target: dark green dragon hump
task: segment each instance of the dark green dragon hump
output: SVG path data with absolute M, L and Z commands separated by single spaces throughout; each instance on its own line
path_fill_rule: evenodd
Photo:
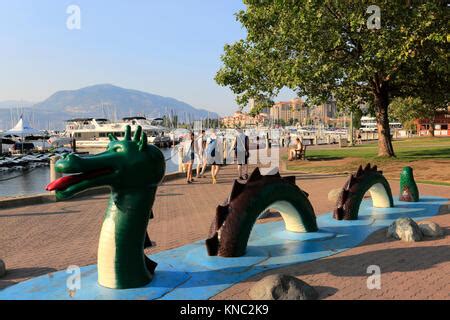
M 318 230 L 314 211 L 307 194 L 300 189 L 295 183 L 295 177 L 282 177 L 278 174 L 262 176 L 258 167 L 251 174 L 246 184 L 235 181 L 230 195 L 223 205 L 219 205 L 216 210 L 216 215 L 212 223 L 206 243 L 206 247 L 209 255 L 217 255 L 225 257 L 237 257 L 245 254 L 248 240 L 253 227 L 260 214 L 271 208 L 279 211 L 284 220 L 287 231 L 300 232 L 313 232 Z
M 358 220 L 358 213 L 361 202 L 366 192 L 370 191 L 374 207 L 393 207 L 393 201 L 391 189 L 389 184 L 383 175 L 381 171 L 377 170 L 377 165 L 371 167 L 369 162 L 364 169 L 360 165 L 356 173 L 350 175 L 339 195 L 336 204 L 333 214 L 333 217 L 338 220 Z
M 413 168 L 407 166 L 402 169 L 400 176 L 400 193 L 399 200 L 407 202 L 419 202 L 419 191 L 413 175 Z

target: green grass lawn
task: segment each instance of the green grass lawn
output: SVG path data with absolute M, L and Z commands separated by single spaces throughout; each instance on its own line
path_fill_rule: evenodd
M 393 142 L 394 150 L 396 154 L 396 158 L 382 158 L 377 156 L 378 150 L 377 142 L 352 147 L 331 149 L 313 149 L 307 150 L 307 158 L 312 161 L 317 160 L 325 160 L 349 158 L 355 158 L 372 159 L 383 162 L 384 161 L 414 161 L 424 159 L 450 159 L 450 137 L 443 138 L 422 138 L 399 140 Z
M 309 161 L 299 161 L 287 162 L 287 170 L 309 173 L 347 173 L 354 172 L 359 165 L 364 165 L 369 162 L 377 165 L 387 174 L 391 177 L 396 177 L 402 166 L 417 164 L 421 161 L 427 160 L 426 169 L 433 167 L 434 173 L 430 170 L 420 170 L 421 176 L 416 182 L 444 185 L 450 186 L 450 137 L 443 138 L 419 138 L 399 140 L 394 141 L 393 144 L 396 157 L 392 158 L 378 157 L 378 150 L 377 141 L 370 143 L 353 147 L 339 148 L 307 149 L 306 156 Z M 287 161 L 287 155 L 283 155 L 282 160 Z M 439 172 L 439 178 L 436 178 L 436 172 Z

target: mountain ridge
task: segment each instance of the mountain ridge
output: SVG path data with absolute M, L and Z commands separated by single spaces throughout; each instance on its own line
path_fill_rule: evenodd
M 24 113 L 32 112 L 36 127 L 48 128 L 51 122 L 53 127 L 59 122 L 58 129 L 63 127 L 63 121 L 75 117 L 94 117 L 119 118 L 130 116 L 142 115 L 152 118 L 172 114 L 177 115 L 180 122 L 204 119 L 208 117 L 213 118 L 217 118 L 219 114 L 207 110 L 195 107 L 187 103 L 172 97 L 167 97 L 133 89 L 127 89 L 111 84 L 97 84 L 73 90 L 61 90 L 54 93 L 45 100 L 23 108 Z M 11 122 L 9 109 L 4 109 L 0 111 L 0 128 Z

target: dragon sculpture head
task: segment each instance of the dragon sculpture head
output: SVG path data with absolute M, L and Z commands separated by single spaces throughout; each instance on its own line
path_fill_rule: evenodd
M 152 145 L 148 145 L 147 137 L 140 126 L 135 130 L 133 138 L 131 136 L 131 127 L 127 126 L 125 130 L 125 135 L 124 139 L 119 141 L 115 136 L 109 134 L 110 141 L 106 151 L 95 155 L 82 157 L 75 154 L 70 154 L 57 161 L 55 166 L 55 170 L 61 173 L 70 174 L 52 182 L 47 187 L 47 191 L 56 191 L 56 196 L 58 200 L 64 200 L 86 189 L 99 186 L 111 186 L 112 189 L 125 189 L 144 188 L 157 185 L 161 181 L 164 176 L 165 170 L 165 161 L 162 152 L 156 147 Z

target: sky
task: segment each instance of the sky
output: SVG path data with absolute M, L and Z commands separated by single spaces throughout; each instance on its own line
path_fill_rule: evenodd
M 213 79 L 221 64 L 220 57 L 225 43 L 231 43 L 245 37 L 245 31 L 236 20 L 234 14 L 245 7 L 240 0 L 81 0 L 74 1 L 56 0 L 0 0 L 0 101 L 13 100 L 42 101 L 58 90 L 72 90 L 95 84 L 108 83 L 126 88 L 140 90 L 164 96 L 169 96 L 188 103 L 195 107 L 217 112 L 222 115 L 230 114 L 237 109 L 234 95 L 229 88 L 218 86 Z M 68 29 L 67 20 L 72 21 L 73 14 L 66 11 L 70 5 L 77 5 L 80 10 L 80 29 Z M 285 89 L 278 98 L 284 100 L 293 98 L 295 94 Z

